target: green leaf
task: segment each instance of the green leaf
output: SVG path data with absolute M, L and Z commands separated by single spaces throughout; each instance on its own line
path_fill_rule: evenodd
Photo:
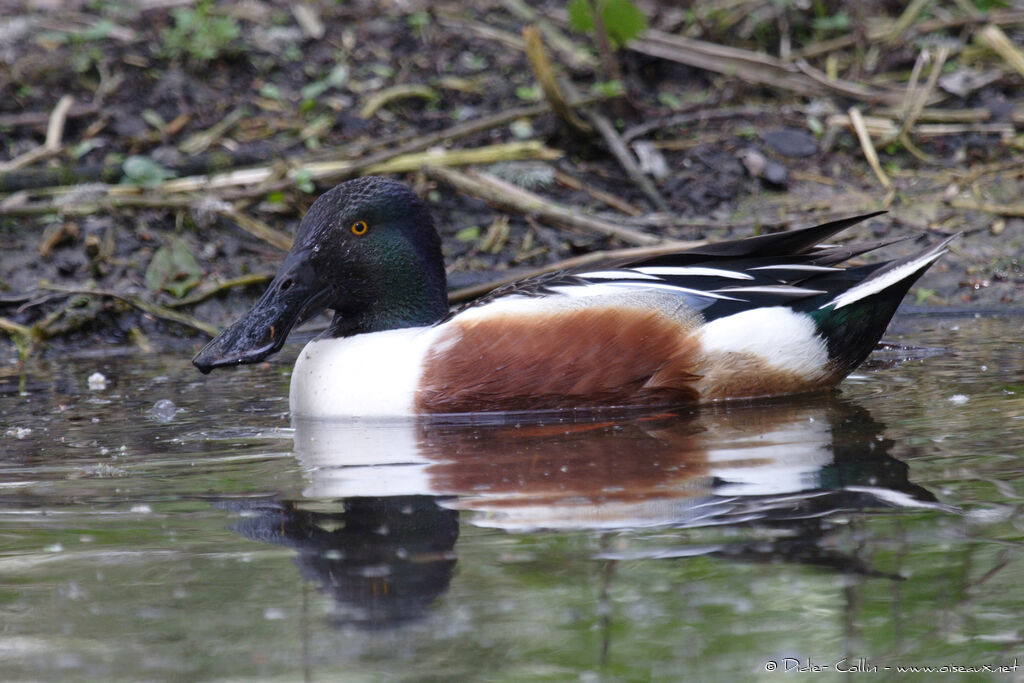
M 301 89 L 300 93 L 303 100 L 314 100 L 329 89 L 341 87 L 347 83 L 349 78 L 350 73 L 349 69 L 346 65 L 340 64 L 334 67 L 325 78 L 308 84 Z
M 647 27 L 646 17 L 632 0 L 606 0 L 601 7 L 602 17 L 606 28 L 613 43 L 620 47 L 624 46 L 629 41 L 639 36 Z
M 681 109 L 683 106 L 683 102 L 681 98 L 674 93 L 666 92 L 663 91 L 658 93 L 658 101 L 663 105 L 671 109 Z
M 264 98 L 276 100 L 281 99 L 282 95 L 281 88 L 275 84 L 271 83 L 264 83 L 259 89 L 259 95 Z
M 78 143 L 71 151 L 71 155 L 73 159 L 78 160 L 93 150 L 103 145 L 103 143 L 95 138 L 91 138 Z
M 578 32 L 585 33 L 592 31 L 594 28 L 593 18 L 590 7 L 590 0 L 571 0 L 568 5 L 569 21 L 570 28 Z
M 160 114 L 154 110 L 146 108 L 141 112 L 141 116 L 146 123 L 156 130 L 161 130 L 167 125 L 166 122 Z
M 611 80 L 607 81 L 599 81 L 594 83 L 591 88 L 593 92 L 609 97 L 621 96 L 624 92 L 623 84 L 618 80 Z
M 199 64 L 209 62 L 232 50 L 232 45 L 241 33 L 240 25 L 233 17 L 216 15 L 211 11 L 212 1 L 202 0 L 195 4 L 195 8 L 178 8 L 172 11 L 175 25 L 161 32 L 163 41 L 162 52 L 172 58 L 187 56 Z
M 609 39 L 616 47 L 622 47 L 630 40 L 639 36 L 647 27 L 646 16 L 632 0 L 595 0 Z M 592 0 L 572 0 L 568 6 L 570 27 L 578 32 L 590 33 L 596 30 L 592 10 Z
M 518 99 L 528 101 L 538 101 L 541 96 L 540 88 L 536 86 L 528 86 L 525 85 L 521 86 L 516 86 L 515 93 Z
M 474 242 L 480 238 L 481 230 L 478 225 L 458 230 L 454 235 L 457 240 L 465 243 Z
M 126 158 L 121 168 L 124 174 L 121 182 L 125 184 L 136 184 L 145 187 L 155 187 L 167 179 L 176 176 L 175 172 L 165 167 L 148 157 L 134 155 Z
M 849 30 L 851 23 L 850 15 L 845 11 L 840 11 L 830 16 L 820 16 L 815 18 L 812 23 L 813 28 L 819 31 L 826 32 L 840 32 Z
M 315 186 L 312 180 L 312 175 L 308 170 L 300 169 L 295 172 L 293 177 L 297 188 L 304 193 L 311 194 L 315 191 Z
M 84 41 L 98 41 L 103 40 L 109 37 L 115 28 L 114 22 L 109 19 L 104 18 L 99 20 L 91 27 L 87 28 L 78 34 L 78 39 Z
M 175 238 L 170 245 L 161 247 L 155 252 L 145 273 L 146 286 L 154 292 L 167 291 L 177 298 L 181 298 L 199 283 L 202 275 L 202 268 L 181 238 Z

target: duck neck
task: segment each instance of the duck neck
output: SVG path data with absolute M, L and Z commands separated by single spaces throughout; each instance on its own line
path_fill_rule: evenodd
M 420 327 L 433 325 L 445 318 L 449 311 L 444 267 L 424 273 L 415 279 L 399 277 L 382 277 L 372 281 L 365 281 L 362 286 L 365 296 L 357 306 L 343 305 L 337 308 L 328 335 L 332 337 L 344 337 L 401 328 Z M 403 269 L 395 269 L 390 273 L 403 273 Z

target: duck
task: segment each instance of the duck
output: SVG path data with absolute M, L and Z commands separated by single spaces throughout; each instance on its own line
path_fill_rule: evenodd
M 261 361 L 280 350 L 293 327 L 327 310 L 334 311 L 329 327 L 301 349 L 291 374 L 289 403 L 293 417 L 329 419 L 606 409 L 616 407 L 684 406 L 832 390 L 872 352 L 910 287 L 945 252 L 955 235 L 900 258 L 861 265 L 843 265 L 851 258 L 890 244 L 894 240 L 845 245 L 824 244 L 831 236 L 880 212 L 859 215 L 805 228 L 707 244 L 675 253 L 550 273 L 506 285 L 453 311 L 449 307 L 441 239 L 425 202 L 406 185 L 390 178 L 366 176 L 341 183 L 315 200 L 297 227 L 293 245 L 273 279 L 252 308 L 203 347 L 191 361 L 202 372 Z

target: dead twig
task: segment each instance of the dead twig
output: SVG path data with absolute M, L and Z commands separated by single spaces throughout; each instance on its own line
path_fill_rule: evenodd
M 569 104 L 559 87 L 549 60 L 545 51 L 540 31 L 536 26 L 525 26 L 522 32 L 525 43 L 526 54 L 544 95 L 552 110 L 560 120 L 570 128 L 581 134 L 589 135 L 593 132 L 592 128 L 578 116 Z
M 168 304 L 168 308 L 174 309 L 194 305 L 224 291 L 235 288 L 265 283 L 273 279 L 274 275 L 266 273 L 254 273 L 216 282 L 212 285 L 199 289 L 185 298 Z
M 667 201 L 663 198 L 650 178 L 644 174 L 632 153 L 619 135 L 611 121 L 594 109 L 584 109 L 584 115 L 590 123 L 600 134 L 604 139 L 610 151 L 630 178 L 652 203 L 657 208 L 662 211 L 671 212 L 671 208 Z M 566 91 L 577 100 L 579 96 L 571 83 L 566 82 L 564 86 Z
M 670 60 L 748 81 L 779 88 L 805 95 L 818 96 L 836 93 L 863 101 L 880 104 L 899 105 L 903 94 L 897 91 L 886 91 L 839 79 L 831 79 L 802 60 L 790 63 L 756 52 L 673 35 L 651 29 L 646 32 L 643 38 L 630 41 L 628 48 L 648 55 Z
M 59 195 L 56 200 L 31 202 L 26 201 L 0 202 L 0 215 L 32 215 L 56 213 L 62 215 L 86 215 L 105 210 L 136 207 L 161 209 L 190 208 L 196 204 L 196 198 L 192 196 L 157 196 L 153 197 L 134 195 L 118 195 L 96 196 L 90 193 L 79 199 L 74 199 L 73 188 L 58 188 L 64 192 L 58 192 L 56 187 L 52 190 Z M 108 186 L 100 184 L 101 191 L 108 191 Z
M 649 245 L 660 242 L 659 238 L 628 227 L 583 214 L 578 209 L 550 201 L 536 194 L 481 172 L 462 172 L 449 168 L 428 166 L 423 169 L 428 176 L 452 186 L 459 191 L 476 196 L 500 207 L 535 217 L 544 222 L 560 225 L 617 238 L 629 243 Z
M 390 103 L 401 99 L 416 98 L 428 100 L 436 100 L 439 96 L 434 89 L 426 85 L 420 84 L 400 84 L 373 93 L 365 102 L 359 112 L 360 118 L 369 119 L 378 111 Z
M 595 111 L 587 111 L 586 115 L 605 140 L 610 150 L 622 167 L 633 181 L 659 210 L 668 212 L 672 210 L 669 204 L 660 194 L 652 181 L 643 172 L 627 147 L 619 136 L 612 123 L 605 117 Z
M 598 200 L 615 209 L 623 213 L 633 217 L 641 216 L 643 212 L 630 204 L 611 194 L 603 191 L 583 182 L 575 177 L 563 171 L 555 170 L 555 178 L 559 183 L 574 190 L 581 190 Z
M 590 71 L 598 64 L 590 53 L 578 47 L 567 37 L 550 21 L 542 17 L 531 7 L 521 0 L 504 0 L 503 4 L 509 12 L 523 20 L 523 22 L 537 25 L 545 40 L 561 57 L 562 62 L 577 71 Z
M 896 43 L 901 37 L 904 32 L 913 24 L 920 13 L 930 4 L 932 0 L 912 0 L 907 5 L 903 12 L 890 29 L 885 41 L 891 45 Z
M 690 110 L 676 113 L 666 117 L 653 120 L 629 128 L 622 133 L 621 138 L 627 144 L 637 138 L 642 137 L 655 130 L 694 123 L 702 124 L 707 121 L 720 119 L 754 117 L 774 113 L 763 108 L 750 106 L 712 109 L 705 103 L 691 105 Z
M 988 24 L 979 31 L 976 35 L 978 42 L 992 49 L 1020 74 L 1024 77 L 1024 53 L 1011 42 L 1001 28 L 994 24 Z
M 47 283 L 43 283 L 38 286 L 45 290 L 90 297 L 104 297 L 117 299 L 125 302 L 138 309 L 155 317 L 195 329 L 212 337 L 219 333 L 219 329 L 193 317 L 166 307 L 131 295 L 104 290 L 85 288 L 66 287 Z
M 995 12 L 976 14 L 966 14 L 962 16 L 922 20 L 908 27 L 907 31 L 916 35 L 920 35 L 979 24 L 989 24 L 1000 26 L 1019 24 L 1024 22 L 1024 11 L 1016 10 L 1004 10 Z M 808 59 L 854 46 L 857 42 L 857 37 L 854 33 L 832 39 L 817 42 L 794 53 L 794 57 Z M 890 23 L 868 29 L 866 38 L 869 44 L 885 40 L 892 30 Z
M 244 213 L 236 207 L 222 209 L 217 213 L 234 222 L 245 231 L 263 241 L 284 251 L 290 250 L 293 242 L 292 237 L 271 227 L 265 223 Z
M 49 117 L 45 141 L 42 145 L 28 151 L 9 161 L 0 163 L 0 174 L 12 171 L 58 154 L 62 148 L 62 139 L 68 113 L 74 102 L 74 98 L 69 95 L 65 95 L 60 99 Z
M 400 156 L 388 156 L 372 164 L 365 160 L 343 159 L 304 163 L 294 166 L 288 173 L 289 182 L 293 184 L 296 178 L 304 175 L 312 180 L 335 181 L 362 173 L 396 173 L 416 170 L 424 164 L 445 165 L 459 165 L 528 159 L 552 159 L 561 156 L 561 152 L 546 147 L 538 141 L 524 141 L 467 149 L 443 150 L 405 154 Z M 241 169 L 219 174 L 194 176 L 172 179 L 161 184 L 155 189 L 169 194 L 185 192 L 212 191 L 242 186 L 257 185 L 273 177 L 274 167 L 264 166 L 247 169 Z
M 191 156 L 205 151 L 212 145 L 222 138 L 226 133 L 244 118 L 247 112 L 246 107 L 242 106 L 237 108 L 228 114 L 221 120 L 206 130 L 193 134 L 179 146 L 180 152 Z
M 943 66 L 949 54 L 949 48 L 946 44 L 939 47 L 925 86 L 919 91 L 914 93 L 899 132 L 899 136 L 901 140 L 906 137 L 916 123 L 935 87 Z
M 39 126 L 47 123 L 52 116 L 52 112 L 24 112 L 15 114 L 0 114 L 0 128 L 10 128 Z M 97 114 L 101 108 L 97 102 L 86 104 L 71 106 L 66 113 L 66 119 L 80 118 Z
M 857 136 L 866 159 L 879 181 L 890 194 L 893 190 L 891 181 L 882 168 L 875 148 L 860 111 L 857 107 L 851 107 L 848 111 L 851 124 Z
M 957 209 L 969 210 L 976 211 L 1004 216 L 1019 217 L 1024 217 L 1024 203 L 1008 204 L 999 204 L 981 201 L 979 200 L 962 198 L 964 199 L 954 199 L 949 202 L 950 206 Z

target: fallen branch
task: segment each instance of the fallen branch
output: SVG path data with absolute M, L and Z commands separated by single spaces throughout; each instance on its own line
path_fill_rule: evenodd
M 1004 216 L 1019 217 L 1024 217 L 1024 203 L 1008 204 L 998 204 L 972 199 L 953 199 L 949 203 L 952 208 L 976 211 Z
M 15 114 L 0 114 L 0 128 L 11 128 L 37 126 L 47 123 L 52 116 L 52 112 L 24 112 Z M 95 115 L 102 109 L 96 101 L 92 103 L 72 106 L 67 111 L 66 118 L 71 119 Z
M 549 106 L 543 103 L 513 108 L 460 123 L 443 130 L 415 136 L 399 135 L 351 143 L 327 152 L 317 152 L 284 161 L 293 168 L 300 168 L 306 164 L 343 160 L 353 164 L 349 172 L 357 176 L 363 167 L 381 164 L 396 157 L 423 151 L 431 147 L 502 126 L 521 118 L 531 118 L 550 112 Z M 188 175 L 178 179 L 220 178 L 234 173 L 224 187 L 231 188 L 246 188 L 224 198 L 237 199 L 295 186 L 294 178 L 281 178 L 284 165 L 280 159 L 260 167 L 236 168 L 262 160 L 232 158 L 232 170 L 216 173 L 223 166 L 219 155 L 210 158 L 206 168 L 192 160 L 186 166 Z M 63 187 L 47 187 L 73 177 L 77 183 L 100 181 L 113 183 L 122 176 L 121 165 L 99 167 L 63 168 L 56 172 L 44 172 L 12 182 L 13 174 L 0 178 L 0 191 L 34 189 L 38 193 L 59 193 L 69 191 Z M 592 94 L 570 102 L 570 107 L 581 107 L 612 98 L 604 94 Z M 125 185 L 118 192 L 138 193 L 137 187 Z M 374 149 L 382 149 L 376 152 L 367 153 Z
M 628 48 L 641 53 L 738 78 L 746 81 L 783 89 L 803 95 L 818 96 L 837 94 L 867 102 L 898 106 L 904 95 L 896 90 L 885 91 L 838 79 L 831 79 L 802 60 L 791 63 L 760 53 L 673 35 L 651 29 L 647 31 L 643 38 L 630 41 Z
M 553 23 L 542 17 L 531 7 L 521 0 L 504 0 L 503 4 L 508 11 L 525 22 L 537 25 L 545 40 L 549 44 L 559 53 L 563 62 L 576 71 L 591 71 L 598 63 L 589 52 L 578 47 L 556 27 Z
M 569 188 L 575 190 L 580 190 L 586 193 L 592 197 L 623 213 L 633 217 L 641 216 L 643 212 L 621 199 L 609 193 L 594 187 L 563 171 L 555 170 L 555 177 L 556 181 Z
M 913 127 L 917 122 L 927 102 L 934 90 L 943 66 L 949 54 L 949 48 L 946 44 L 939 47 L 925 86 L 919 91 L 913 93 L 903 122 L 899 132 L 899 137 L 906 142 L 905 138 L 911 131 Z
M 237 208 L 225 208 L 218 211 L 219 214 L 234 222 L 245 231 L 263 241 L 284 251 L 290 251 L 293 241 L 291 236 L 273 228 L 262 221 L 247 215 Z
M 135 195 L 97 196 L 93 193 L 85 193 L 81 199 L 75 199 L 74 191 L 76 187 L 60 189 L 71 190 L 60 195 L 54 200 L 33 202 L 23 201 L 8 201 L 0 202 L 0 215 L 32 215 L 56 213 L 62 215 L 87 215 L 106 210 L 124 208 L 179 209 L 193 207 L 197 200 L 192 196 L 162 196 L 152 197 Z M 106 192 L 108 187 L 99 183 L 101 191 Z
M 980 14 L 974 16 L 966 15 L 945 19 L 931 19 L 920 21 L 909 27 L 908 32 L 918 35 L 924 35 L 935 32 L 941 32 L 960 27 L 979 24 L 1010 25 L 1024 23 L 1024 11 L 1006 10 Z M 793 56 L 807 59 L 855 46 L 858 38 L 853 33 L 832 39 L 815 43 L 795 52 Z M 875 27 L 869 28 L 866 37 L 868 43 L 877 43 L 882 41 L 891 33 L 891 24 L 887 22 Z M 904 42 L 910 44 L 909 36 L 904 35 Z
M 169 304 L 168 308 L 174 309 L 194 305 L 224 291 L 238 287 L 244 287 L 259 284 L 263 284 L 273 279 L 274 275 L 267 273 L 254 273 L 216 282 L 212 285 L 199 289 L 187 297 Z
M 659 210 L 666 212 L 672 212 L 671 207 L 658 191 L 653 182 L 643 172 L 627 147 L 618 134 L 613 125 L 607 118 L 595 111 L 587 111 L 585 115 L 595 127 L 605 140 L 610 150 L 622 167 L 633 181 Z
M 47 283 L 43 283 L 38 286 L 45 290 L 90 297 L 105 297 L 117 299 L 125 302 L 142 311 L 158 318 L 186 326 L 204 333 L 212 337 L 217 335 L 220 330 L 191 316 L 152 302 L 146 301 L 138 297 L 105 290 L 66 287 Z
M 589 134 L 594 131 L 581 119 L 569 105 L 558 84 L 543 44 L 540 31 L 536 26 L 525 26 L 522 32 L 525 43 L 526 54 L 544 95 L 549 105 L 558 118 L 571 129 L 583 134 Z
M 246 106 L 241 106 L 229 113 L 221 120 L 206 130 L 198 132 L 188 137 L 179 147 L 181 152 L 190 156 L 204 152 L 212 145 L 222 138 L 225 134 L 246 116 L 247 110 Z
M 428 100 L 436 100 L 439 96 L 434 89 L 426 85 L 420 84 L 400 84 L 376 92 L 368 98 L 359 111 L 359 117 L 369 119 L 378 111 L 392 102 L 401 99 L 416 98 Z
M 564 205 L 550 201 L 534 193 L 506 182 L 488 174 L 477 172 L 461 172 L 448 168 L 429 166 L 423 169 L 428 176 L 452 186 L 459 191 L 475 196 L 503 208 L 535 217 L 544 222 L 602 234 L 631 243 L 648 245 L 661 242 L 659 238 L 622 225 L 615 224 L 580 212 L 578 208 Z
M 584 115 L 593 127 L 604 139 L 607 146 L 620 165 L 630 178 L 648 198 L 657 209 L 666 212 L 671 212 L 671 208 L 667 202 L 661 195 L 650 178 L 645 175 L 633 155 L 615 129 L 614 125 L 604 116 L 593 109 L 584 109 Z M 578 95 L 571 83 L 566 82 L 565 89 L 578 100 Z
M 45 140 L 43 144 L 20 155 L 9 161 L 0 163 L 0 174 L 12 171 L 58 154 L 62 148 L 62 140 L 68 112 L 74 103 L 74 98 L 69 95 L 64 95 L 58 102 L 50 116 Z
M 980 30 L 976 36 L 979 43 L 988 47 L 994 51 L 1001 57 L 1014 69 L 1024 77 L 1024 53 L 1012 43 L 1003 31 L 997 25 L 989 24 Z
M 288 174 L 290 182 L 303 175 L 311 180 L 334 181 L 360 174 L 409 172 L 425 164 L 441 165 L 459 165 L 530 159 L 551 159 L 561 157 L 561 152 L 545 147 L 540 141 L 524 141 L 487 146 L 478 148 L 430 151 L 393 156 L 375 163 L 369 163 L 365 160 L 345 159 L 304 163 L 292 167 Z M 273 178 L 274 168 L 269 166 L 237 170 L 210 176 L 202 175 L 169 180 L 158 186 L 157 190 L 168 194 L 217 190 L 241 186 L 256 185 Z M 111 192 L 118 191 L 116 185 Z

